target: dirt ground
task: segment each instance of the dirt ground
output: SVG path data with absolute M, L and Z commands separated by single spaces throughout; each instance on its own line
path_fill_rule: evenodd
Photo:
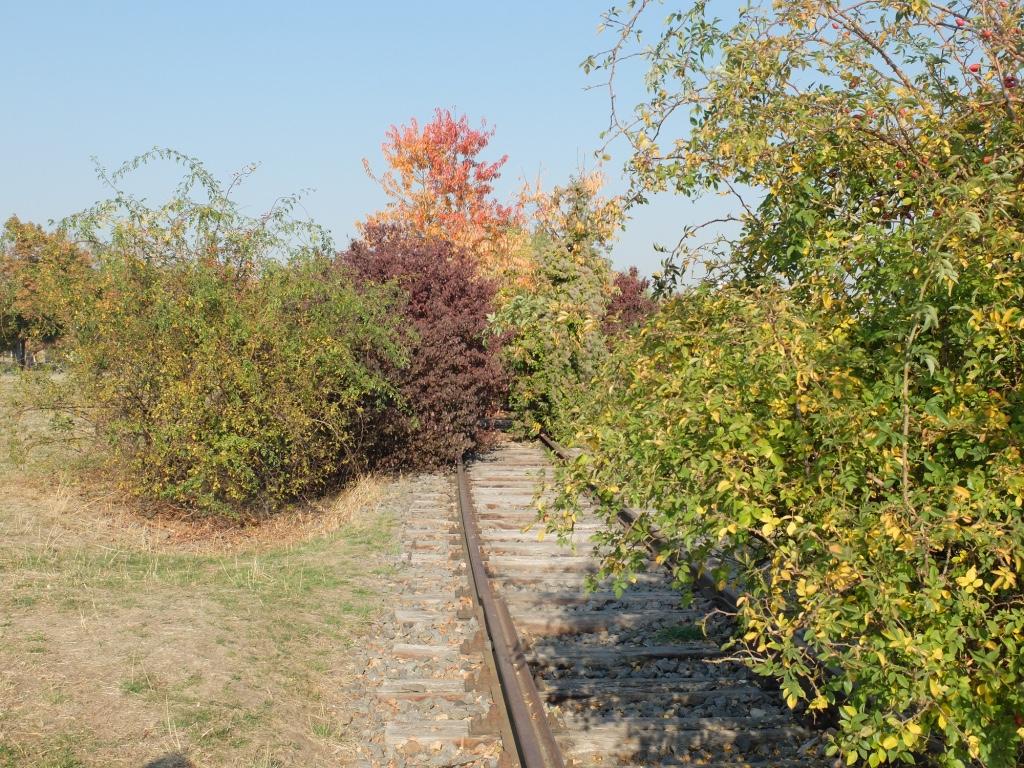
M 78 458 L 51 451 L 43 459 L 14 464 L 5 450 L 0 456 L 0 768 L 110 766 L 141 768 L 345 765 L 362 735 L 369 691 L 360 677 L 366 660 L 362 651 L 386 605 L 394 546 L 390 526 L 393 511 L 409 493 L 410 480 L 364 478 L 334 498 L 286 514 L 269 524 L 237 532 L 139 516 L 125 500 L 80 483 Z M 0 399 L 11 385 L 0 380 Z

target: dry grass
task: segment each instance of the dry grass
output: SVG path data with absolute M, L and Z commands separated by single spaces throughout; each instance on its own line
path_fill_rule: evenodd
M 75 473 L 88 471 L 83 458 L 50 450 L 45 457 L 18 467 L 0 458 L 0 768 L 77 768 L 81 766 L 140 766 L 163 755 L 182 753 L 196 766 L 312 766 L 342 764 L 361 735 L 348 701 L 360 689 L 357 647 L 371 631 L 386 589 L 386 554 L 392 547 L 386 506 L 403 484 L 367 477 L 320 505 L 306 505 L 260 525 L 234 529 L 171 519 L 141 517 L 114 494 L 77 482 Z

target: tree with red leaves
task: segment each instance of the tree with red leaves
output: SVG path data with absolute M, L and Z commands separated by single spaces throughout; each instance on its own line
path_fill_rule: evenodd
M 384 414 L 377 428 L 381 463 L 385 466 L 427 468 L 449 464 L 478 443 L 482 434 L 478 423 L 496 408 L 504 392 L 504 376 L 495 342 L 487 343 L 487 315 L 492 312 L 496 283 L 479 276 L 471 257 L 448 241 L 396 225 L 377 225 L 366 228 L 363 240 L 353 243 L 348 251 L 339 255 L 339 262 L 354 273 L 358 281 L 368 284 L 393 283 L 406 294 L 405 317 L 412 332 L 409 366 L 387 373 L 405 400 L 406 411 L 394 409 Z
M 616 271 L 613 280 L 613 292 L 602 324 L 605 335 L 616 335 L 624 332 L 646 320 L 655 311 L 656 303 L 652 297 L 649 279 L 640 277 L 637 267 L 631 266 L 626 272 Z
M 360 227 L 364 232 L 380 224 L 397 224 L 425 238 L 442 238 L 475 257 L 482 272 L 492 277 L 502 277 L 515 267 L 521 214 L 519 205 L 503 205 L 494 195 L 494 185 L 507 159 L 506 154 L 491 163 L 480 158 L 495 133 L 482 121 L 479 128 L 473 128 L 467 116 L 456 117 L 448 110 L 436 109 L 433 120 L 421 126 L 414 117 L 407 125 L 391 126 L 381 147 L 389 169 L 379 177 L 374 174 L 368 161 L 363 160 L 368 174 L 380 184 L 390 199 L 385 209 L 370 216 Z

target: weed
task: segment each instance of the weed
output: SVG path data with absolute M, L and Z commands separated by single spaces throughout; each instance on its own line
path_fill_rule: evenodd
M 146 679 L 134 679 L 122 681 L 120 688 L 124 693 L 135 695 L 139 695 L 151 691 L 154 687 L 148 678 Z
M 3 742 L 0 742 L 0 768 L 18 768 L 17 755 L 13 747 Z
M 312 733 L 319 738 L 326 739 L 334 737 L 336 732 L 334 727 L 330 722 L 316 721 L 312 723 L 311 728 Z
M 682 623 L 664 627 L 658 630 L 655 636 L 658 641 L 666 643 L 689 642 L 699 641 L 704 639 L 705 635 L 703 628 L 696 624 L 687 624 Z

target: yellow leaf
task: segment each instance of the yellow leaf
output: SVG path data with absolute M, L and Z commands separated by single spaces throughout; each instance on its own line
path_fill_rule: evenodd
M 977 569 L 972 565 L 964 576 L 956 578 L 957 583 L 969 593 L 973 591 L 982 584 L 982 580 L 977 577 Z
M 899 741 L 895 735 L 889 735 L 882 741 L 882 745 L 885 749 L 890 750 L 894 749 L 899 745 Z

